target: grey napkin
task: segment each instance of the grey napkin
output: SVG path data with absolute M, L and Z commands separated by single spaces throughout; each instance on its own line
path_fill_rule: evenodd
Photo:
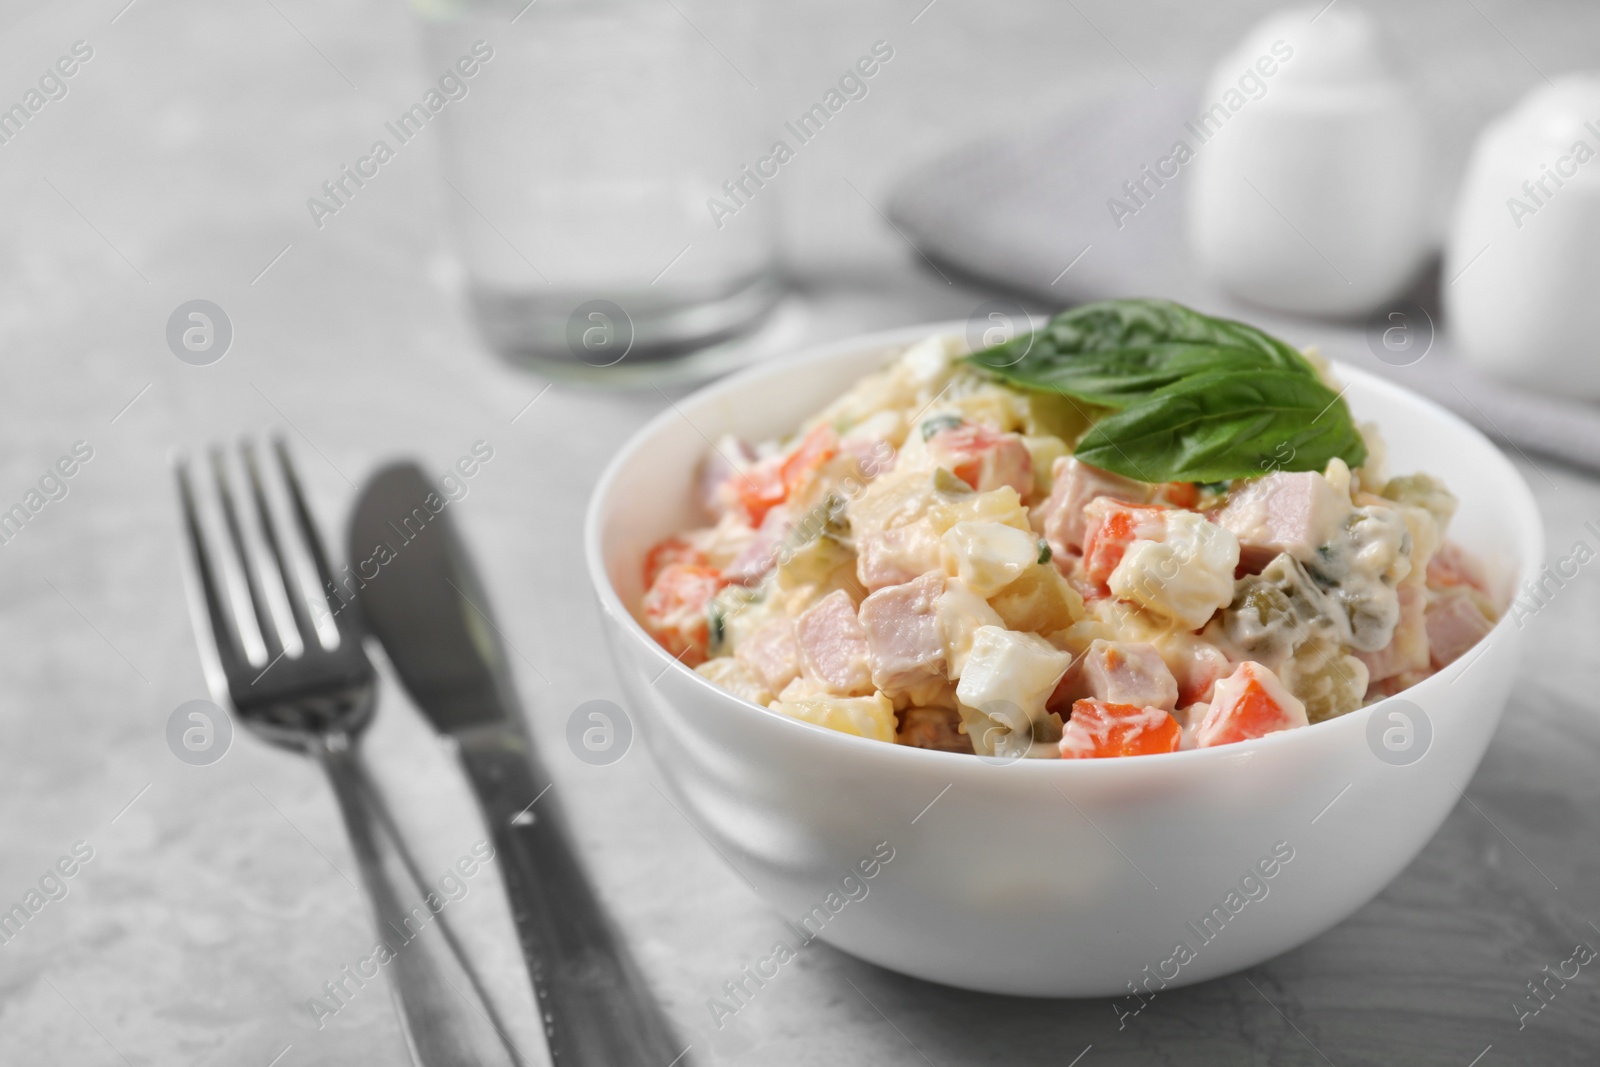
M 1202 153 L 1205 148 L 1191 125 L 1197 91 L 1148 88 L 1094 102 L 1033 130 L 1002 134 L 964 146 L 907 176 L 890 194 L 889 216 L 928 257 L 1056 308 L 1105 298 L 1139 296 L 1170 298 L 1211 313 L 1248 320 L 1298 345 L 1317 344 L 1325 355 L 1380 373 L 1434 400 L 1523 454 L 1539 453 L 1600 473 L 1600 407 L 1549 397 L 1489 377 L 1452 357 L 1447 332 L 1435 300 L 1436 274 L 1422 280 L 1410 298 L 1412 325 L 1434 334 L 1424 356 L 1408 363 L 1417 350 L 1400 357 L 1367 340 L 1383 331 L 1367 323 L 1290 317 L 1243 304 L 1208 281 L 1188 254 L 1184 231 L 1191 171 L 1179 166 L 1176 176 L 1162 179 L 1157 166 L 1181 142 Z

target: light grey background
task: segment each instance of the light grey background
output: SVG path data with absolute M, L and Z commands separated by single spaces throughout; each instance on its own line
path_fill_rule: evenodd
M 366 914 L 332 801 L 313 767 L 240 735 L 221 763 L 192 768 L 170 754 L 163 731 L 172 709 L 204 692 L 180 588 L 180 550 L 167 465 L 171 450 L 273 429 L 290 435 L 324 520 L 334 526 L 363 474 L 397 452 L 441 470 L 481 439 L 496 449 L 457 513 L 489 576 L 505 632 L 530 665 L 519 671 L 534 722 L 597 878 L 698 1056 L 726 1063 L 1072 1063 L 1183 1063 L 1462 1063 L 1581 1063 L 1600 1045 L 1600 978 L 1588 969 L 1520 1033 L 1510 1004 L 1581 937 L 1600 947 L 1597 856 L 1596 589 L 1586 570 L 1532 621 L 1524 684 L 1467 799 L 1411 871 L 1349 924 L 1249 975 L 1164 997 L 1119 1033 L 1109 1002 L 1055 1003 L 972 996 L 898 978 L 816 946 L 720 1034 L 704 1002 L 774 938 L 780 923 L 654 790 L 655 771 L 642 747 L 608 768 L 570 759 L 562 740 L 567 713 L 589 698 L 619 699 L 578 557 L 580 509 L 604 460 L 664 402 L 655 394 L 607 395 L 561 388 L 497 364 L 477 346 L 458 297 L 460 273 L 446 242 L 432 144 L 418 144 L 322 231 L 312 229 L 303 202 L 430 78 L 401 4 L 291 0 L 11 3 L 0 17 L 0 104 L 9 105 L 75 40 L 89 40 L 96 56 L 0 155 L 0 504 L 9 508 L 79 439 L 95 457 L 0 555 L 0 901 L 9 908 L 75 840 L 92 843 L 96 858 L 0 952 L 0 1062 L 127 1065 L 401 1063 L 405 1057 L 386 995 L 372 988 L 319 1033 L 304 1001 L 369 946 Z M 984 296 L 929 274 L 874 209 L 894 180 L 970 135 L 1027 125 L 1110 89 L 1197 75 L 1269 5 L 949 0 L 768 4 L 744 37 L 714 4 L 674 0 L 755 81 L 774 117 L 800 109 L 878 37 L 894 42 L 897 60 L 784 176 L 786 255 L 807 297 L 800 335 L 821 340 L 876 326 L 967 315 Z M 1587 5 L 1466 1 L 1384 6 L 1402 55 L 1433 107 L 1442 165 L 1459 159 L 1472 129 L 1538 80 L 1585 63 L 1600 15 Z M 482 836 L 462 783 L 391 685 L 371 738 L 371 754 L 431 870 L 443 870 Z M 491 869 L 453 911 L 530 1050 L 538 1045 L 520 965 Z M 1595 483 L 1545 463 L 1524 466 L 1545 510 L 1552 552 L 1564 553 L 1600 509 Z M 194 297 L 220 303 L 236 328 L 232 351 L 214 367 L 185 366 L 165 348 L 166 317 Z

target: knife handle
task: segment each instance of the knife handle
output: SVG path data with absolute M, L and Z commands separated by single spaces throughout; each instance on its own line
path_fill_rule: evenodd
M 458 752 L 494 841 L 514 920 L 544 1023 L 549 1048 L 556 1067 L 686 1067 L 687 1048 L 678 1041 L 642 975 L 610 921 L 580 863 L 554 797 L 546 794 L 551 780 L 536 762 L 527 736 L 511 725 L 497 725 L 457 732 Z

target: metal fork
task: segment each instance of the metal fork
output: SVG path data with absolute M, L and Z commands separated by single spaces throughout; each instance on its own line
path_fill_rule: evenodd
M 522 1064 L 480 983 L 441 914 L 424 902 L 428 889 L 395 830 L 394 821 L 359 756 L 357 741 L 375 712 L 377 676 L 363 648 L 363 629 L 355 606 L 339 599 L 329 562 L 286 446 L 280 438 L 273 443 L 294 525 L 336 628 L 337 644 L 328 648 L 320 637 L 294 563 L 286 555 L 280 520 L 273 512 L 253 445 L 246 441 L 239 448 L 263 552 L 249 548 L 223 450 L 213 447 L 210 457 L 218 508 L 244 585 L 230 596 L 208 546 L 186 460 L 177 461 L 175 475 L 198 588 L 189 599 L 212 694 L 254 733 L 273 744 L 311 756 L 324 768 L 336 796 L 367 892 L 380 941 L 391 954 L 383 961 L 412 1060 L 423 1067 Z M 265 591 L 273 581 L 282 585 L 301 651 L 290 656 Z M 251 660 L 240 613 L 253 617 L 264 655 Z M 427 936 L 429 924 L 437 927 L 438 940 Z

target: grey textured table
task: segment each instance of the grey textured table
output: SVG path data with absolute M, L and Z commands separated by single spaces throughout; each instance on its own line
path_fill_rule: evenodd
M 76 40 L 91 41 L 95 58 L 0 153 L 0 509 L 23 500 L 51 464 L 83 440 L 94 456 L 0 553 L 0 910 L 24 901 L 62 856 L 92 854 L 0 949 L 0 1064 L 130 1065 L 404 1063 L 388 996 L 369 984 L 319 1030 L 306 1003 L 371 947 L 363 901 L 329 794 L 312 766 L 241 736 L 220 763 L 196 768 L 175 760 L 164 735 L 171 711 L 204 692 L 180 589 L 179 543 L 166 464 L 170 450 L 245 432 L 287 431 L 325 519 L 338 517 L 365 471 L 400 452 L 441 471 L 481 439 L 495 448 L 456 514 L 487 569 L 533 719 L 600 885 L 698 1056 L 711 1063 L 1391 1064 L 1593 1063 L 1600 1044 L 1600 978 L 1588 967 L 1519 1032 L 1513 1004 L 1580 939 L 1600 947 L 1596 697 L 1600 591 L 1585 569 L 1530 622 L 1531 652 L 1504 726 L 1460 806 L 1414 866 L 1369 907 L 1316 942 L 1248 973 L 1162 996 L 1119 1031 L 1112 1004 L 981 997 L 905 980 L 816 944 L 720 1032 L 705 1002 L 779 933 L 781 923 L 658 794 L 648 752 L 597 768 L 568 757 L 561 737 L 568 713 L 587 698 L 619 699 L 578 555 L 580 511 L 598 470 L 624 437 L 664 405 L 656 394 L 604 395 L 559 388 L 495 364 L 476 347 L 454 288 L 458 272 L 440 240 L 432 149 L 413 154 L 323 232 L 308 226 L 303 199 L 419 82 L 406 12 L 377 2 L 201 4 L 198 0 L 96 0 L 0 13 L 0 97 L 8 101 Z M 948 0 L 917 14 L 923 4 L 798 4 L 775 33 L 794 53 L 770 66 L 774 107 L 809 97 L 862 42 L 893 33 L 906 60 L 857 121 L 794 173 L 789 251 L 807 285 L 802 334 L 811 339 L 969 313 L 982 296 L 923 272 L 869 203 L 909 161 L 997 119 L 1031 121 L 1108 83 L 1134 84 L 1139 66 L 1202 62 L 1236 35 L 1256 4 L 1190 13 L 1180 5 L 1012 5 L 998 13 Z M 371 738 L 372 757 L 430 871 L 443 871 L 483 836 L 451 762 L 390 684 Z M 1404 26 L 1436 25 L 1457 55 L 1444 84 L 1477 117 L 1532 75 L 1475 14 L 1421 4 L 1396 16 Z M 483 871 L 451 911 L 527 1051 L 539 1048 L 530 999 L 493 871 Z M 222 303 L 238 329 L 232 352 L 211 368 L 180 365 L 162 339 L 171 309 L 197 296 Z M 1552 553 L 1564 553 L 1600 509 L 1600 485 L 1544 462 L 1524 466 L 1545 510 Z M 1552 71 L 1562 62 L 1562 5 L 1542 5 L 1514 27 L 1521 49 Z M 1002 51 L 1016 60 L 985 76 L 951 77 L 959 56 Z M 684 5 L 716 35 L 712 4 Z

